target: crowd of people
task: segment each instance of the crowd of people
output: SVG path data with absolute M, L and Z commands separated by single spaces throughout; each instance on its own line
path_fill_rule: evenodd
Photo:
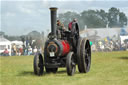
M 13 43 L 11 51 L 11 55 L 9 55 L 9 52 L 7 48 L 5 48 L 5 50 L 0 54 L 3 56 L 15 56 L 28 55 L 34 55 L 38 52 L 41 52 L 43 50 L 41 48 L 37 48 L 35 45 L 33 49 L 31 46 L 25 47 L 21 46 L 17 46 L 14 44 Z
M 12 48 L 12 54 L 11 52 L 12 56 L 16 55 L 20 56 L 21 55 L 34 55 L 39 51 L 41 51 L 41 48 L 38 48 L 35 46 L 32 48 L 30 45 L 26 47 L 22 46 L 15 47 L 17 46 L 13 45 Z
M 98 41 L 94 44 L 92 46 L 92 51 L 115 51 L 128 50 L 128 42 L 122 43 L 121 45 L 121 42 L 119 40 L 115 41 L 112 40 L 108 41 L 101 40 L 99 41 Z

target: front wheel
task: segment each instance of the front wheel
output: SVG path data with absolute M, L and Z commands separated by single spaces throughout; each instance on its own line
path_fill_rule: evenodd
M 66 59 L 66 65 L 67 73 L 70 77 L 71 76 L 75 73 L 76 69 L 76 66 L 75 61 L 73 57 L 73 52 L 69 52 Z
M 34 73 L 37 75 L 42 75 L 44 71 L 43 58 L 41 54 L 42 53 L 37 53 L 34 57 L 34 64 L 33 62 Z

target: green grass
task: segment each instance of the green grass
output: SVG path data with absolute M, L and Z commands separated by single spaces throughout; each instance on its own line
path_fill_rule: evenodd
M 44 76 L 38 76 L 34 75 L 33 70 L 33 56 L 16 56 L 4 57 L 0 57 L 0 85 L 128 85 L 128 51 L 120 52 L 100 52 L 92 53 L 92 63 L 90 72 L 85 74 L 86 73 L 82 74 L 78 72 L 78 68 L 74 76 L 67 76 L 66 69 L 64 68 L 59 68 L 59 71 L 55 74 L 52 73 L 43 75 Z

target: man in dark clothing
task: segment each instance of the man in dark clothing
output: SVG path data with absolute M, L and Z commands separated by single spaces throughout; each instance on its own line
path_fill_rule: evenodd
M 72 29 L 72 24 L 77 22 L 77 19 L 74 18 L 72 22 L 69 23 L 68 28 L 71 32 Z

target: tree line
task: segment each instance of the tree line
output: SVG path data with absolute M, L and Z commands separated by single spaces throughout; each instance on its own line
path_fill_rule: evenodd
M 126 14 L 122 12 L 117 8 L 113 7 L 109 9 L 107 13 L 106 11 L 102 9 L 98 10 L 84 10 L 83 12 L 79 13 L 69 11 L 65 13 L 61 13 L 58 15 L 58 19 L 62 21 L 61 22 L 65 25 L 66 28 L 68 26 L 69 22 L 70 22 L 74 19 L 72 18 L 77 18 L 77 19 L 79 23 L 79 27 L 80 25 L 81 30 L 85 28 L 85 26 L 88 28 L 103 28 L 110 27 L 108 28 L 118 27 L 122 27 L 126 26 L 128 21 L 126 20 L 128 20 L 126 15 L 124 15 Z

